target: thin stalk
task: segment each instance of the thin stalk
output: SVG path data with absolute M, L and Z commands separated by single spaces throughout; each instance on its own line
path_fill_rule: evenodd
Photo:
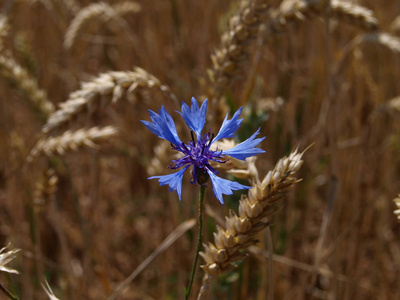
M 9 291 L 0 283 L 0 290 L 10 299 L 15 300 L 19 300 L 19 298 L 15 295 L 14 295 Z
M 192 287 L 196 271 L 197 264 L 199 253 L 201 249 L 202 241 L 202 235 L 203 237 L 202 228 L 203 228 L 202 223 L 203 207 L 203 203 L 205 192 L 205 186 L 201 186 L 200 188 L 199 203 L 198 224 L 198 233 L 197 246 L 191 276 L 190 281 L 188 287 L 185 291 L 185 300 L 189 300 L 189 295 Z

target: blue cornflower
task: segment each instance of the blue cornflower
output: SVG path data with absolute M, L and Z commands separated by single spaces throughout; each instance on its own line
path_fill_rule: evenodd
M 223 163 L 228 160 L 227 156 L 242 160 L 260 153 L 264 153 L 266 151 L 255 147 L 266 137 L 260 138 L 254 138 L 259 134 L 260 128 L 249 138 L 243 142 L 228 150 L 211 150 L 210 147 L 213 143 L 221 139 L 234 137 L 237 130 L 240 126 L 243 119 L 239 119 L 243 108 L 238 109 L 229 121 L 227 114 L 216 136 L 210 132 L 201 134 L 206 121 L 207 104 L 208 104 L 207 98 L 199 108 L 196 98 L 192 98 L 191 108 L 183 101 L 180 114 L 190 129 L 192 140 L 187 143 L 182 142 L 179 137 L 176 130 L 175 124 L 171 116 L 166 110 L 163 105 L 158 114 L 150 110 L 149 112 L 152 122 L 146 121 L 141 121 L 147 128 L 159 137 L 170 142 L 172 149 L 182 153 L 183 157 L 173 161 L 169 168 L 172 169 L 181 169 L 175 173 L 167 175 L 150 177 L 149 179 L 159 179 L 160 185 L 169 185 L 169 192 L 176 190 L 180 201 L 182 192 L 182 183 L 184 172 L 192 165 L 192 172 L 191 183 L 203 185 L 210 179 L 212 184 L 215 197 L 223 204 L 224 203 L 222 195 L 231 195 L 233 190 L 250 189 L 251 187 L 221 178 L 217 176 L 218 172 L 210 164 L 211 161 Z

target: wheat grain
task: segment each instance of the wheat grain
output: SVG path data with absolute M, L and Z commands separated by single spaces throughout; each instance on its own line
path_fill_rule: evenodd
M 110 19 L 126 13 L 135 13 L 139 12 L 141 8 L 139 4 L 132 2 L 126 2 L 120 3 L 113 7 L 103 2 L 94 3 L 80 10 L 72 21 L 66 32 L 64 40 L 64 47 L 67 49 L 71 49 L 76 42 L 77 38 L 84 29 L 86 27 L 92 22 L 99 19 L 104 23 Z
M 207 299 L 210 286 L 215 279 L 217 275 L 230 271 L 234 268 L 232 263 L 245 258 L 246 254 L 239 251 L 257 243 L 254 237 L 255 234 L 269 225 L 267 218 L 277 210 L 277 204 L 288 192 L 289 188 L 300 180 L 292 176 L 296 173 L 303 163 L 302 158 L 303 153 L 298 153 L 296 148 L 290 155 L 279 160 L 274 169 L 267 174 L 262 181 L 258 181 L 252 185 L 252 189 L 249 192 L 247 197 L 243 195 L 239 205 L 239 215 L 230 210 L 229 217 L 226 217 L 226 229 L 217 226 L 217 231 L 214 235 L 214 242 L 204 246 L 205 251 L 200 253 L 207 264 L 201 266 L 205 272 L 203 280 L 203 284 L 197 299 Z
M 46 91 L 40 88 L 39 87 L 37 81 L 31 76 L 29 74 L 26 69 L 19 65 L 10 54 L 0 54 L 0 68 L 4 76 L 14 81 L 18 89 L 22 91 L 40 112 L 46 116 L 50 115 L 54 110 L 54 105 L 48 100 Z
M 144 91 L 153 90 L 159 90 L 172 100 L 178 102 L 176 97 L 167 86 L 161 84 L 157 78 L 140 68 L 135 68 L 135 71 L 119 72 L 113 72 L 103 73 L 98 77 L 89 82 L 83 83 L 81 89 L 70 94 L 70 96 L 68 100 L 60 104 L 60 109 L 54 112 L 49 118 L 47 122 L 42 129 L 43 132 L 48 132 L 63 125 L 72 118 L 83 112 L 87 108 L 93 111 L 100 99 L 109 97 L 112 103 L 114 103 L 126 94 L 134 97 Z
M 394 214 L 396 215 L 398 220 L 400 221 L 400 194 L 392 201 L 394 201 L 397 208 L 398 209 L 394 210 Z
M 61 135 L 53 137 L 47 138 L 43 138 L 36 143 L 35 147 L 31 151 L 27 159 L 28 162 L 32 162 L 34 158 L 38 157 L 42 155 L 51 156 L 58 154 L 62 155 L 69 151 L 76 151 L 80 148 L 84 146 L 92 148 L 96 148 L 96 142 L 103 142 L 116 135 L 118 131 L 114 126 L 106 126 L 102 128 L 94 127 L 87 129 L 80 129 L 76 131 L 67 131 Z

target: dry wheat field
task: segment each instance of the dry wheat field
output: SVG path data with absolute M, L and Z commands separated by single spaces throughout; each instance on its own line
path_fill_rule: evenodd
M 197 1 L 121 0 L 0 0 L 0 249 L 0 299 L 109 299 L 252 299 L 256 300 L 289 299 L 400 299 L 400 134 L 400 2 L 393 0 L 244 0 Z M 199 260 L 192 270 L 197 252 Z

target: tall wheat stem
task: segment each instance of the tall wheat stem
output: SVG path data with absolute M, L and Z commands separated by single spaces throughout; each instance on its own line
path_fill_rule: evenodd
M 201 185 L 200 190 L 199 200 L 198 225 L 198 235 L 196 251 L 190 281 L 187 290 L 185 290 L 185 300 L 189 298 L 190 293 L 193 283 L 196 271 L 197 264 L 199 253 L 201 249 L 203 233 L 202 232 L 203 224 L 202 226 L 203 205 L 204 198 L 205 192 L 205 186 Z

